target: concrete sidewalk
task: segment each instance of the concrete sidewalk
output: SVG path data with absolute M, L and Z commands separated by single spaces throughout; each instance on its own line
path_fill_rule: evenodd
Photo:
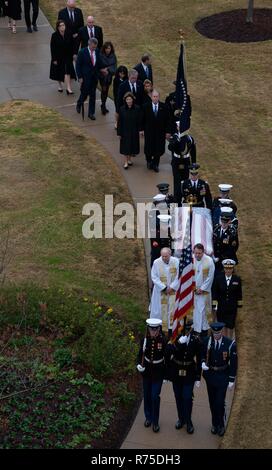
M 82 120 L 75 110 L 75 103 L 79 93 L 78 83 L 72 85 L 76 95 L 69 96 L 57 92 L 58 83 L 49 80 L 50 54 L 50 38 L 53 30 L 40 10 L 38 21 L 39 32 L 27 33 L 24 21 L 18 22 L 17 34 L 12 34 L 7 27 L 7 19 L 0 18 L 0 103 L 13 99 L 26 99 L 38 102 L 56 109 L 88 135 L 96 139 L 111 155 L 116 162 L 127 183 L 135 203 L 151 201 L 153 196 L 156 192 L 156 184 L 160 182 L 168 182 L 172 186 L 172 176 L 169 155 L 164 155 L 161 161 L 159 174 L 147 170 L 144 157 L 142 153 L 134 159 L 134 166 L 127 171 L 123 170 L 119 149 L 119 143 L 114 126 L 114 106 L 112 100 L 107 103 L 110 113 L 105 116 L 101 116 L 99 93 L 97 93 L 97 100 L 96 121 Z M 210 433 L 211 419 L 205 383 L 202 379 L 200 390 L 196 390 L 194 403 L 193 420 L 196 432 L 192 435 L 188 435 L 184 429 L 177 431 L 174 426 L 177 418 L 174 398 L 171 383 L 163 384 L 161 402 L 160 433 L 156 434 L 143 426 L 144 417 L 142 404 L 131 429 L 121 448 L 156 449 L 171 449 L 218 448 L 221 438 Z M 145 240 L 145 249 L 148 268 L 150 263 L 150 242 Z M 231 404 L 233 392 L 227 392 L 227 414 Z

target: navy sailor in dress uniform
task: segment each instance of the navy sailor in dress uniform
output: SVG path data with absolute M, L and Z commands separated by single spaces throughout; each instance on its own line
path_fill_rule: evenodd
M 137 370 L 142 374 L 143 380 L 144 402 L 144 409 L 145 419 L 144 426 L 149 428 L 152 424 L 153 432 L 158 432 L 160 429 L 159 423 L 160 403 L 160 394 L 163 381 L 165 374 L 165 351 L 167 342 L 166 338 L 161 329 L 162 321 L 156 318 L 146 319 L 147 327 L 146 337 L 142 340 L 137 360 Z
M 185 203 L 191 203 L 193 207 L 205 207 L 212 210 L 212 198 L 208 182 L 198 178 L 199 171 L 200 165 L 196 164 L 189 165 L 190 178 L 185 180 L 181 184 L 181 201 L 179 200 L 177 201 L 179 205 Z
M 234 217 L 236 217 L 237 207 L 236 205 L 230 197 L 229 194 L 230 190 L 234 187 L 230 184 L 219 184 L 218 186 L 220 195 L 215 197 L 213 200 L 212 205 L 212 218 L 213 224 L 215 227 L 218 223 L 219 225 L 220 213 L 220 208 L 224 205 L 231 207 L 233 211 Z
M 232 338 L 238 309 L 242 307 L 242 282 L 240 277 L 234 273 L 235 261 L 231 259 L 226 259 L 222 261 L 224 272 L 219 273 L 214 281 L 212 292 L 213 303 L 213 308 L 216 312 L 217 320 L 225 323 L 224 334 L 229 337 Z
M 198 387 L 200 386 L 201 373 L 201 345 L 199 336 L 194 334 L 192 328 L 193 321 L 188 321 L 185 326 L 186 330 L 186 334 L 178 337 L 174 344 L 169 342 L 166 349 L 166 358 L 167 378 L 172 381 L 176 403 L 178 419 L 175 425 L 176 429 L 181 429 L 185 423 L 186 424 L 187 432 L 191 435 L 194 431 L 194 427 L 191 419 L 193 403 L 193 394 L 194 384 Z
M 227 389 L 232 389 L 233 387 L 237 371 L 237 354 L 235 341 L 228 338 L 222 335 L 222 331 L 225 325 L 223 322 L 214 322 L 210 324 L 212 335 L 206 338 L 202 346 L 202 351 L 201 356 L 203 375 L 206 382 L 212 419 L 212 424 L 211 433 L 223 436 L 225 432 L 225 400 Z

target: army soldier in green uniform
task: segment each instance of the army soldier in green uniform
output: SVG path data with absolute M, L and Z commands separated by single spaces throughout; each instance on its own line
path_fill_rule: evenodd
M 205 207 L 212 210 L 212 198 L 208 182 L 198 178 L 199 171 L 200 165 L 196 164 L 189 165 L 189 171 L 190 175 L 189 179 L 184 180 L 181 184 L 181 201 L 177 201 L 179 205 L 186 203 L 191 203 L 193 207 Z

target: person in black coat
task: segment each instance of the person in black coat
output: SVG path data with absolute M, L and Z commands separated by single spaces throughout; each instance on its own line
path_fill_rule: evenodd
M 71 89 L 71 78 L 74 79 L 76 78 L 75 72 L 73 64 L 73 39 L 71 34 L 68 31 L 67 33 L 65 24 L 62 20 L 58 20 L 56 24 L 56 31 L 52 34 L 50 43 L 51 53 L 50 79 L 58 81 L 59 85 L 58 91 L 63 93 L 62 83 L 65 82 L 66 84 L 66 92 L 68 95 L 73 93 Z
M 201 373 L 201 345 L 199 335 L 195 335 L 191 327 L 193 322 L 194 321 L 187 321 L 185 329 L 186 327 L 185 335 L 180 335 L 174 343 L 169 342 L 166 348 L 166 374 L 168 379 L 172 381 L 178 415 L 178 419 L 175 425 L 176 429 L 181 429 L 185 423 L 186 424 L 188 433 L 191 434 L 194 432 L 194 427 L 191 419 L 193 403 L 193 394 L 194 384 L 198 387 L 200 386 Z
M 17 20 L 21 20 L 21 15 L 22 11 L 21 6 L 21 0 L 5 0 L 3 7 L 3 16 L 8 16 L 8 26 L 12 31 L 12 33 L 16 33 L 16 22 Z M 12 22 L 10 21 L 13 20 Z
M 78 113 L 80 113 L 86 99 L 89 95 L 88 117 L 92 120 L 95 120 L 96 88 L 98 82 L 99 70 L 103 68 L 100 57 L 100 53 L 97 49 L 97 45 L 98 43 L 96 38 L 90 38 L 89 41 L 89 46 L 80 50 L 77 57 L 76 66 L 76 70 L 77 74 L 81 87 L 80 89 L 81 93 L 77 103 L 76 109 Z
M 196 145 L 193 137 L 189 134 L 182 135 L 179 131 L 179 126 L 180 122 L 178 120 L 176 123 L 176 132 L 170 137 L 169 142 L 168 148 L 171 152 L 172 156 L 171 164 L 172 168 L 174 191 L 174 196 L 176 201 L 181 200 L 181 185 L 183 181 L 189 178 L 189 168 L 191 164 L 196 163 Z
M 123 105 L 123 100 L 124 96 L 127 92 L 131 92 L 134 95 L 136 104 L 140 107 L 142 105 L 144 92 L 143 87 L 143 83 L 139 80 L 138 79 L 138 73 L 136 70 L 132 69 L 128 72 L 128 80 L 124 81 L 119 87 L 118 94 L 118 107 L 117 112 L 119 112 L 119 108 Z
M 217 320 L 225 323 L 224 334 L 231 339 L 233 335 L 233 329 L 235 326 L 235 322 L 238 308 L 242 308 L 242 283 L 241 278 L 234 273 L 234 267 L 236 264 L 234 260 L 230 259 L 224 259 L 222 263 L 224 270 L 215 277 L 212 290 L 213 308 L 216 313 Z
M 183 181 L 181 187 L 181 202 L 186 204 L 191 203 L 193 207 L 205 207 L 211 210 L 212 206 L 212 198 L 208 182 L 198 178 L 199 171 L 200 165 L 194 163 L 189 166 L 189 170 L 190 178 Z M 180 205 L 180 200 L 177 200 L 178 204 Z
M 142 81 L 143 82 L 147 79 L 151 81 L 152 84 L 153 82 L 153 75 L 150 55 L 146 53 L 141 57 L 141 62 L 137 64 L 134 68 L 138 73 L 138 79 Z
M 24 8 L 25 20 L 27 28 L 27 32 L 32 33 L 32 30 L 31 25 L 32 23 L 33 29 L 34 31 L 38 31 L 37 24 L 36 24 L 39 12 L 39 0 L 24 0 Z M 30 13 L 30 8 L 32 4 L 32 22 L 31 22 Z
M 102 46 L 100 56 L 103 68 L 100 71 L 99 80 L 101 88 L 101 111 L 103 115 L 104 115 L 110 111 L 106 107 L 106 103 L 110 86 L 112 82 L 112 78 L 116 71 L 117 64 L 117 60 L 112 42 L 108 41 Z
M 139 135 L 141 127 L 141 112 L 140 107 L 135 104 L 135 100 L 134 96 L 131 92 L 127 92 L 124 97 L 124 104 L 119 110 L 119 117 L 118 121 L 117 134 L 120 138 L 120 152 L 124 157 L 124 169 L 127 169 L 128 167 L 133 165 L 132 159 L 135 155 L 139 154 L 140 148 Z
M 212 419 L 212 426 L 211 430 L 212 434 L 218 434 L 221 438 L 225 432 L 225 425 L 224 421 L 225 413 L 225 400 L 227 389 L 233 388 L 237 370 L 237 356 L 236 343 L 228 338 L 222 335 L 222 331 L 225 325 L 220 322 L 214 322 L 210 324 L 212 335 L 204 340 L 201 353 L 203 376 L 206 382 Z
M 159 101 L 159 94 L 157 90 L 153 90 L 151 96 L 151 102 L 145 104 L 142 109 L 142 127 L 145 139 L 144 151 L 147 163 L 147 168 L 152 169 L 157 173 L 159 170 L 160 157 L 165 153 L 165 141 L 170 138 L 170 121 L 168 111 L 164 103 Z
M 78 33 L 80 28 L 84 26 L 84 21 L 82 11 L 80 8 L 76 8 L 76 0 L 67 0 L 67 7 L 59 11 L 58 15 L 58 19 L 64 21 L 66 25 L 67 32 L 69 32 L 72 34 L 74 43 L 74 49 L 77 50 L 79 45 L 78 38 Z
M 165 372 L 165 352 L 167 340 L 161 329 L 162 321 L 158 319 L 153 318 L 146 320 L 147 326 L 147 330 L 145 338 L 141 342 L 137 360 L 137 369 L 142 375 L 143 380 L 144 402 L 144 409 L 145 419 L 144 426 L 149 427 L 152 425 L 154 433 L 160 430 L 159 422 L 160 404 L 160 394 Z
M 118 118 L 118 114 L 117 110 L 118 106 L 118 98 L 119 88 L 121 84 L 122 83 L 127 80 L 128 80 L 128 71 L 127 67 L 121 65 L 117 68 L 113 82 L 113 92 L 115 108 L 115 129 L 117 129 Z
M 94 25 L 94 17 L 92 16 L 88 16 L 87 19 L 87 25 L 80 28 L 78 34 L 78 41 L 81 48 L 87 47 L 88 45 L 88 40 L 91 38 L 95 37 L 98 41 L 98 49 L 101 49 L 103 45 L 103 31 L 101 27 L 97 25 Z

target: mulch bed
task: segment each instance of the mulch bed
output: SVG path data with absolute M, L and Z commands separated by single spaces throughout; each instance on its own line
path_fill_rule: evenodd
M 258 9 L 254 9 L 253 19 L 254 23 L 246 23 L 247 9 L 241 9 L 220 13 L 204 18 L 195 23 L 196 30 L 201 34 L 211 39 L 221 40 L 226 42 L 241 43 L 255 42 L 264 41 L 272 39 L 272 9 Z

